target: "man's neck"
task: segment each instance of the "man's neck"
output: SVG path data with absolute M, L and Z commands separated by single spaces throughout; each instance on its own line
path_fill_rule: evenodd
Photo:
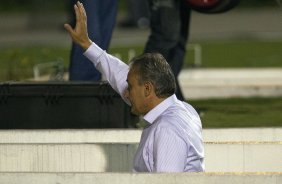
M 152 98 L 148 100 L 147 109 L 146 115 L 149 111 L 150 111 L 157 106 L 167 98 L 167 97 L 162 98 L 156 97 L 154 98 Z

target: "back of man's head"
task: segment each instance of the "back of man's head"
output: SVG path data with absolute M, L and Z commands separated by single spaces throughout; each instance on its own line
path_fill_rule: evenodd
M 168 97 L 174 94 L 176 90 L 176 87 L 175 78 L 171 69 L 171 68 L 164 57 L 161 54 L 157 53 L 146 53 L 134 58 L 133 58 L 130 65 L 130 69 L 134 71 L 136 73 L 138 81 L 140 85 L 145 83 L 146 82 L 151 82 L 155 88 L 155 92 L 157 97 L 162 98 Z

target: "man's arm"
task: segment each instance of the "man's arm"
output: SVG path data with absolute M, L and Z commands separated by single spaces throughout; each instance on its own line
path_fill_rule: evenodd
M 127 85 L 128 87 L 126 80 L 129 69 L 129 66 L 124 63 L 117 58 L 112 56 L 104 51 L 100 48 L 94 43 L 92 43 L 89 48 L 85 51 L 84 56 L 85 56 L 91 61 L 92 61 L 96 68 L 97 69 L 104 75 L 106 79 L 114 90 L 119 93 L 124 100 L 127 104 L 131 104 L 130 103 L 127 98 L 124 97 L 125 90 L 127 90 Z

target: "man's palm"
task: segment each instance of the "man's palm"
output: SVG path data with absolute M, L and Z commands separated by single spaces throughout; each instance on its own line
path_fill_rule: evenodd
M 68 24 L 64 24 L 65 29 L 67 30 L 72 38 L 73 41 L 81 46 L 85 49 L 86 49 L 91 45 L 91 41 L 88 36 L 87 27 L 87 19 L 85 10 L 83 6 L 79 1 L 74 7 L 76 16 L 76 24 L 74 29 Z

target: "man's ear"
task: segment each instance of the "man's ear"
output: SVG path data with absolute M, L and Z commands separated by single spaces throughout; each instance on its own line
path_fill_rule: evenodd
M 144 91 L 145 97 L 147 97 L 151 95 L 154 91 L 154 88 L 151 82 L 145 82 L 144 85 Z

